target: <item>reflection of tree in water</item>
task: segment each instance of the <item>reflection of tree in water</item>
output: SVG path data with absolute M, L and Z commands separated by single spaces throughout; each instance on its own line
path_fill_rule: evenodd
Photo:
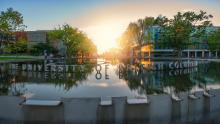
M 201 64 L 199 65 L 198 66 L 198 71 L 197 72 L 192 74 L 191 77 L 191 81 L 196 84 L 201 88 L 204 88 L 203 84 L 204 85 L 206 85 L 207 82 L 205 78 L 206 73 L 208 73 L 208 69 L 207 71 L 209 65 L 207 64 Z
M 85 66 L 83 70 L 79 69 L 81 68 L 76 68 L 75 72 L 73 73 L 57 73 L 56 76 L 63 75 L 62 78 L 59 79 L 55 78 L 54 79 L 50 78 L 47 79 L 47 82 L 55 84 L 55 85 L 60 87 L 63 86 L 66 91 L 67 91 L 73 87 L 77 87 L 78 85 L 78 84 L 87 79 L 88 75 L 89 75 L 93 72 L 94 68 L 94 66 L 96 65 L 87 63 L 86 65 L 85 63 Z
M 220 83 L 220 63 L 216 62 L 211 62 L 207 64 L 200 64 L 198 67 L 198 72 L 193 75 L 192 80 L 193 81 L 198 84 L 200 88 L 206 88 L 206 85 L 209 84 L 213 83 L 217 84 L 215 83 Z
M 10 82 L 11 77 L 12 76 L 8 75 L 8 70 L 9 72 L 8 66 L 4 66 L 6 67 L 4 69 L 0 69 L 0 95 L 7 95 L 9 93 L 10 87 L 11 84 L 7 82 Z M 1 65 L 2 68 L 4 65 Z
M 163 76 L 162 81 L 164 82 L 164 86 L 172 86 L 175 88 L 176 92 L 180 92 L 189 90 L 195 85 L 197 85 L 202 88 L 206 88 L 206 85 L 210 83 L 219 83 L 220 79 L 220 78 L 218 75 L 220 74 L 219 69 L 220 71 L 220 63 L 212 62 L 210 63 L 202 63 L 198 65 L 197 70 L 198 71 L 188 74 L 182 74 L 174 75 L 170 76 L 166 74 L 168 74 L 168 72 L 164 72 L 165 75 Z
M 215 80 L 215 83 L 219 83 L 220 81 L 220 75 L 219 77 L 220 73 L 220 63 L 216 62 L 210 62 L 208 66 L 207 73 L 205 73 L 207 77 L 212 79 Z
M 139 87 L 141 77 L 140 79 L 140 76 L 136 70 L 134 70 L 128 69 L 126 65 L 122 64 L 118 65 L 120 66 L 117 66 L 116 72 L 116 76 L 117 74 L 121 80 L 122 79 L 126 81 L 128 86 L 132 89 L 137 89 L 135 88 Z
M 51 72 L 38 72 L 30 71 L 12 70 L 8 68 L 6 68 L 3 72 L 1 69 L 0 76 L 0 95 L 8 95 L 9 93 L 12 95 L 17 95 L 15 96 L 23 95 L 27 89 L 25 89 L 25 84 L 28 83 L 36 82 L 39 83 L 48 83 L 56 85 L 54 86 L 64 87 L 64 89 L 68 91 L 70 89 L 74 86 L 76 86 L 84 80 L 86 80 L 89 74 L 91 74 L 95 65 L 94 63 L 91 63 L 87 61 L 84 61 L 84 69 L 76 68 L 76 71 L 73 73 L 55 73 L 55 78 L 51 78 L 51 76 L 54 74 Z M 47 75 L 47 78 L 45 78 L 45 75 Z
M 20 96 L 24 94 L 26 90 L 27 91 L 26 87 L 25 89 L 25 84 L 22 82 L 20 82 L 16 79 L 18 79 L 18 76 L 13 76 L 10 81 L 11 81 L 10 84 L 11 82 L 10 91 L 11 95 L 16 96 Z
M 144 70 L 143 71 L 141 74 L 142 74 L 142 79 L 144 83 L 147 95 L 148 94 L 159 94 L 163 93 L 163 85 L 164 85 L 162 81 L 161 83 L 161 78 L 162 78 L 160 74 L 162 73 L 160 72 L 158 73 L 154 71 Z
M 175 88 L 175 92 L 178 92 L 176 93 L 180 92 L 187 91 L 193 87 L 193 83 L 190 79 L 190 75 L 188 74 L 180 74 L 182 75 L 170 76 L 164 76 L 164 78 L 162 78 L 163 83 L 164 81 L 164 86 L 174 87 Z
M 25 87 L 23 82 L 22 84 L 20 81 L 20 80 L 24 80 L 21 76 L 17 76 L 13 74 L 10 74 L 12 73 L 8 70 L 10 69 L 7 69 L 2 72 L 0 72 L 0 95 L 8 95 L 19 96 L 24 94 L 26 90 L 24 87 Z
M 172 87 L 176 90 L 174 91 L 177 92 L 187 91 L 192 88 L 192 86 L 195 84 L 191 81 L 190 76 L 190 74 L 180 74 L 174 73 L 178 75 L 168 75 L 170 70 L 157 71 L 153 71 L 145 70 L 145 69 L 141 71 L 140 70 L 137 66 L 133 66 L 133 69 L 129 68 L 127 68 L 126 63 L 124 63 L 119 66 L 118 65 L 118 70 L 116 73 L 117 75 L 121 75 L 121 78 L 125 80 L 130 88 L 135 90 L 137 89 L 141 89 L 141 92 L 144 92 L 148 94 L 152 94 L 157 93 L 155 94 L 163 93 L 163 87 Z M 181 71 L 176 71 L 179 72 Z
M 141 72 L 140 70 L 141 69 L 136 66 L 128 67 L 124 64 L 120 64 L 116 72 L 117 75 L 127 82 L 127 84 L 131 90 L 138 90 L 139 93 L 143 94 L 147 94 L 162 93 L 163 91 L 154 84 L 155 82 L 154 75 L 155 77 L 154 73 L 153 73 L 149 71 L 145 71 Z
M 6 76 L 7 74 L 8 73 L 4 73 L 0 72 L 0 95 L 7 95 L 9 91 L 10 87 L 10 86 L 12 84 L 8 83 L 9 82 L 11 77 L 10 76 Z

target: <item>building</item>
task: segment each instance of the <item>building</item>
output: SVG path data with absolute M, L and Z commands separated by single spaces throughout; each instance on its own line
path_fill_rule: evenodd
M 32 48 L 33 46 L 38 44 L 41 43 L 47 43 L 48 39 L 47 41 L 48 37 L 47 39 L 47 31 L 27 31 L 27 35 L 28 45 L 28 49 Z
M 28 48 L 29 49 L 30 49 L 34 46 L 41 43 L 46 44 L 46 43 L 50 44 L 54 48 L 58 50 L 58 55 L 64 56 L 66 52 L 66 48 L 62 40 L 58 39 L 53 41 L 49 41 L 48 34 L 51 30 L 39 30 L 35 31 L 27 31 Z
M 66 46 L 65 46 L 63 41 L 61 40 L 59 40 L 49 41 L 48 34 L 51 30 L 38 30 L 36 31 L 21 31 L 15 32 L 12 34 L 8 35 L 0 31 L 0 53 L 3 51 L 1 51 L 5 46 L 6 44 L 10 44 L 15 43 L 21 39 L 27 40 L 27 47 L 29 50 L 34 47 L 34 46 L 42 43 L 43 44 L 49 44 L 54 48 L 56 49 L 58 53 L 57 54 L 61 56 L 65 56 L 66 52 Z
M 135 57 L 149 58 L 164 57 L 173 57 L 175 56 L 174 51 L 169 45 L 170 44 L 162 43 L 158 43 L 160 36 L 162 30 L 160 26 L 152 26 L 146 30 L 145 33 L 145 38 L 146 40 L 144 44 L 141 49 L 141 55 L 140 52 L 140 47 L 135 46 L 133 49 L 132 55 Z M 186 45 L 184 50 L 181 52 L 182 57 L 187 58 L 211 58 L 215 57 L 216 58 L 220 56 L 220 53 L 219 55 L 218 51 L 211 51 L 209 50 L 207 38 L 208 34 L 219 29 L 220 27 L 207 27 L 206 29 L 206 33 L 207 35 L 204 36 L 199 38 L 191 38 L 191 43 Z M 151 49 L 146 49 L 146 48 L 150 48 Z
M 27 40 L 27 32 L 23 31 L 21 31 L 13 33 L 15 34 L 16 40 L 17 41 L 21 39 Z
M 147 39 L 148 41 L 156 43 L 159 39 L 160 34 L 161 30 L 161 27 L 159 26 L 151 26 L 149 29 L 145 30 L 145 36 L 147 36 Z

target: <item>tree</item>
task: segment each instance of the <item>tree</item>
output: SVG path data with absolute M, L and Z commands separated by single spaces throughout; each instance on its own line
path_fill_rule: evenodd
M 14 49 L 16 50 L 13 50 L 17 53 L 26 53 L 27 51 L 27 40 L 25 39 L 19 39 L 14 45 Z
M 122 51 L 122 54 L 125 55 L 129 54 L 132 49 L 133 46 L 136 45 L 136 42 L 138 35 L 136 32 L 138 32 L 139 29 L 138 28 L 137 24 L 133 23 L 130 23 L 126 30 L 118 40 L 118 43 Z
M 178 57 L 182 56 L 181 55 L 181 51 L 186 47 L 184 46 L 190 43 L 192 38 L 199 38 L 204 35 L 205 35 L 207 26 L 208 27 L 213 25 L 209 19 L 213 17 L 212 15 L 208 15 L 206 12 L 202 11 L 201 11 L 198 13 L 197 13 L 189 11 L 184 13 L 179 12 L 175 15 L 173 19 L 168 19 L 168 21 L 164 21 L 164 25 L 162 22 L 163 27 L 162 32 L 160 38 L 162 42 L 165 42 L 169 44 L 172 49 L 173 47 L 175 54 L 176 52 Z M 164 19 L 165 20 L 166 20 L 165 16 Z
M 50 53 L 55 53 L 58 51 L 56 49 L 52 47 L 49 43 L 40 43 L 38 44 L 33 46 L 33 48 L 31 48 L 30 52 L 34 55 L 42 55 L 44 52 L 44 50 L 48 50 L 46 51 Z
M 13 54 L 22 53 L 26 53 L 27 51 L 27 40 L 25 39 L 19 39 L 19 40 L 12 44 L 8 44 L 4 47 L 3 51 L 6 53 L 15 53 Z
M 208 45 L 210 50 L 212 51 L 217 50 L 215 51 L 220 51 L 220 29 L 219 29 L 216 31 L 211 33 L 208 37 Z
M 80 47 L 79 51 L 81 54 L 83 58 L 85 55 L 89 56 L 89 55 L 97 52 L 96 46 L 95 45 L 92 41 L 92 40 L 88 38 L 85 34 L 81 35 L 84 37 L 82 41 L 82 43 L 81 41 L 79 45 Z
M 51 32 L 49 32 L 49 40 L 52 40 L 59 39 L 63 41 L 67 49 L 66 54 L 68 58 L 71 58 L 72 55 L 77 53 L 78 46 L 78 42 L 79 38 L 77 34 L 78 33 L 78 29 L 74 28 L 73 28 L 67 24 L 63 25 L 63 26 L 58 28 Z
M 138 27 L 136 29 L 134 33 L 138 34 L 137 35 L 137 43 L 140 47 L 145 43 L 149 42 L 148 40 L 150 36 L 147 34 L 145 34 L 147 29 L 149 29 L 152 25 L 153 27 L 154 21 L 154 17 L 146 17 L 143 19 L 139 19 L 136 24 L 137 24 Z
M 2 38 L 5 37 L 10 37 L 13 33 L 13 32 L 17 31 L 22 30 L 25 28 L 25 25 L 23 25 L 23 18 L 22 14 L 17 11 L 13 10 L 13 8 L 9 8 L 5 11 L 2 11 L 0 14 L 0 32 L 5 36 L 2 36 Z M 6 42 L 9 42 L 9 38 L 4 38 L 8 41 Z
M 149 32 L 146 36 L 146 30 L 153 26 L 154 22 L 154 18 L 152 17 L 145 17 L 144 19 L 140 19 L 136 22 L 133 22 L 129 24 L 126 30 L 120 38 L 118 42 L 122 49 L 129 51 L 131 51 L 132 47 L 135 45 L 139 46 L 140 48 L 140 54 L 141 52 L 141 48 L 143 44 L 148 43 L 149 43 L 150 36 Z M 141 59 L 140 56 L 139 58 Z
M 157 25 L 161 27 L 162 28 L 168 25 L 169 20 L 168 19 L 166 16 L 159 15 L 155 20 L 154 23 L 154 25 Z
M 66 51 L 67 58 L 71 58 L 73 56 L 78 56 L 80 53 L 83 56 L 87 54 L 92 54 L 97 52 L 96 47 L 92 41 L 88 38 L 88 36 L 81 31 L 76 28 L 74 28 L 67 24 L 66 24 L 61 27 L 58 28 L 51 32 L 49 32 L 49 38 L 51 41 L 55 39 L 61 39 L 64 43 L 66 47 L 67 50 Z

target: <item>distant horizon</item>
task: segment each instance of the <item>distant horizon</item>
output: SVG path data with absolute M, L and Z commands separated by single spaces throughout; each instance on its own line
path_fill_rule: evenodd
M 79 29 L 86 33 L 93 41 L 97 45 L 98 53 L 102 53 L 110 48 L 117 47 L 117 40 L 120 36 L 125 30 L 130 22 L 136 21 L 140 18 L 143 18 L 147 16 L 156 17 L 161 14 L 169 18 L 178 12 L 191 11 L 196 11 L 203 10 L 215 17 L 212 20 L 214 26 L 220 26 L 220 7 L 219 9 L 220 1 L 218 0 L 187 0 L 183 1 L 173 0 L 159 0 L 155 1 L 151 0 L 134 0 L 136 1 L 129 0 L 125 1 L 121 0 L 83 0 L 85 1 L 77 0 L 71 1 L 65 0 L 61 1 L 57 0 L 41 0 L 37 1 L 33 0 L 24 1 L 14 0 L 1 0 L 0 3 L 1 12 L 11 7 L 15 10 L 20 12 L 24 18 L 24 23 L 27 27 L 26 31 L 47 30 L 52 30 L 59 26 L 57 25 L 69 24 L 74 27 Z

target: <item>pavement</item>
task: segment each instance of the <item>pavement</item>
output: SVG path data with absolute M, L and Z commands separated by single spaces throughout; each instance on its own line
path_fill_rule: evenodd
M 196 96 L 200 96 L 200 99 L 194 100 L 188 98 L 188 93 L 181 93 L 180 97 L 184 100 L 180 102 L 172 101 L 171 96 L 167 94 L 155 95 L 148 95 L 150 102 L 149 104 L 130 105 L 126 103 L 126 97 L 114 97 L 111 106 L 100 106 L 100 98 L 62 98 L 61 101 L 64 102 L 60 105 L 55 107 L 29 106 L 24 106 L 19 104 L 25 99 L 20 97 L 12 96 L 0 96 L 0 124 L 14 124 L 39 123 L 72 124 L 114 124 L 147 124 L 145 123 L 154 124 L 183 124 L 187 123 L 198 124 L 206 124 L 210 123 L 215 124 L 220 124 L 220 89 L 216 90 L 210 91 L 217 96 L 210 98 L 205 98 L 202 94 L 202 92 L 196 92 Z

